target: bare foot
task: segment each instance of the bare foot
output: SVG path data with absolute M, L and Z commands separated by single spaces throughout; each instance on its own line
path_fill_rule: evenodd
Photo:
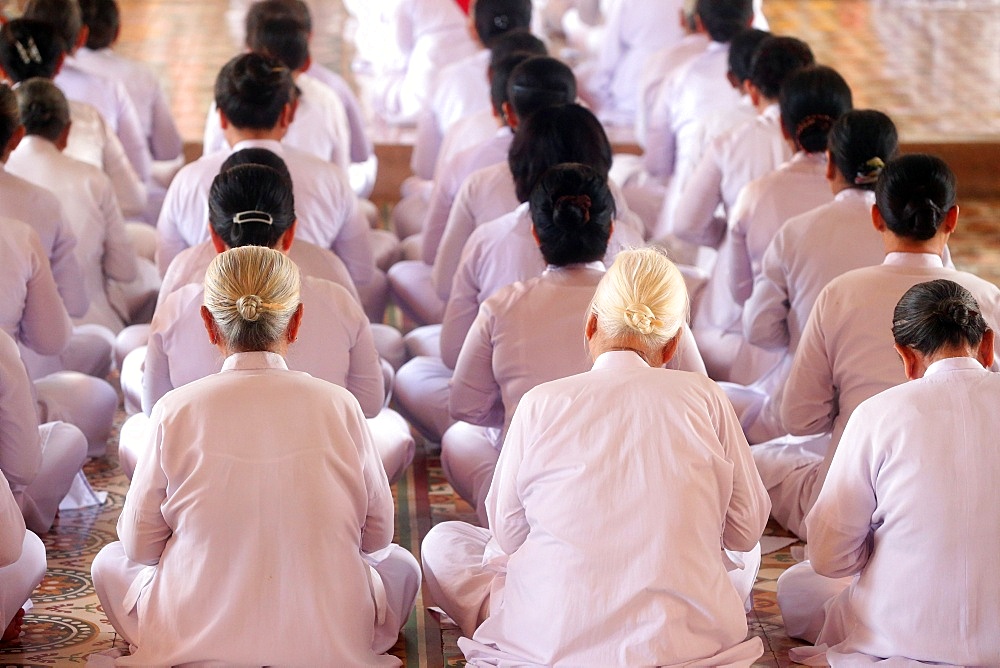
M 25 613 L 23 609 L 20 609 L 14 617 L 3 633 L 0 643 L 8 643 L 18 638 L 22 629 L 22 625 Z

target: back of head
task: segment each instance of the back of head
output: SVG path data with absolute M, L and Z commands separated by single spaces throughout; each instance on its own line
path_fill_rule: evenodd
M 816 61 L 808 44 L 794 37 L 779 36 L 764 40 L 754 54 L 751 65 L 750 80 L 767 100 L 777 100 L 782 86 L 789 76 L 801 68 L 813 65 Z
M 698 0 L 696 7 L 696 13 L 709 37 L 715 42 L 728 43 L 737 34 L 749 26 L 753 16 L 752 0 Z
M 0 152 L 4 151 L 7 144 L 13 136 L 14 133 L 21 124 L 17 97 L 13 90 L 5 84 L 0 84 Z
M 543 41 L 525 29 L 514 29 L 496 37 L 491 45 L 491 67 L 496 63 L 514 54 L 526 54 L 536 56 L 548 55 L 547 49 Z
M 662 250 L 652 247 L 621 251 L 597 287 L 590 309 L 597 316 L 597 327 L 609 340 L 650 350 L 662 347 L 679 333 L 687 319 L 689 307 L 687 290 L 683 277 L 677 267 L 670 261 Z
M 225 251 L 214 258 L 206 273 L 204 285 L 204 304 L 214 319 L 220 335 L 229 350 L 235 352 L 263 351 L 272 349 L 282 340 L 291 318 L 299 304 L 300 280 L 298 267 L 282 253 L 262 246 L 246 246 Z
M 116 0 L 79 0 L 83 24 L 87 26 L 88 30 L 86 45 L 89 49 L 96 50 L 110 47 L 117 37 L 120 27 L 120 12 Z
M 474 7 L 474 24 L 477 35 L 484 46 L 490 49 L 495 38 L 509 31 L 519 29 L 526 29 L 530 26 L 532 6 L 531 0 L 477 0 Z
M 254 32 L 246 35 L 247 46 L 253 51 L 273 57 L 294 72 L 303 69 L 309 61 L 308 31 L 302 21 L 289 14 L 278 16 L 270 16 L 255 24 Z
M 247 53 L 234 58 L 224 65 L 216 79 L 214 92 L 216 105 L 225 115 L 229 122 L 237 128 L 267 130 L 276 126 L 284 108 L 292 99 L 293 83 L 290 70 L 272 57 L 257 53 Z
M 231 248 L 248 245 L 275 247 L 283 235 L 296 220 L 293 190 L 290 179 L 280 171 L 264 164 L 245 162 L 222 170 L 213 180 L 209 195 L 209 220 L 215 233 Z
M 69 125 L 70 121 L 69 105 L 62 91 L 49 79 L 33 78 L 21 83 L 16 92 L 21 120 L 27 134 L 40 136 L 51 141 L 56 141 Z
M 958 283 L 945 279 L 940 279 L 918 284 L 910 288 L 899 301 L 894 310 L 892 330 L 895 342 L 899 345 L 914 349 L 925 355 L 930 355 L 943 348 L 957 348 L 965 345 L 978 346 L 988 328 L 977 302 L 970 292 Z
M 789 76 L 781 87 L 779 102 L 783 127 L 794 141 L 798 149 L 811 153 L 826 150 L 828 134 L 834 123 L 841 115 L 852 108 L 852 94 L 850 88 L 841 75 L 831 68 L 824 66 L 811 66 L 800 69 Z
M 568 162 L 579 163 L 589 166 L 606 179 L 611 166 L 612 156 L 611 147 L 602 125 L 590 111 L 576 104 L 569 104 L 544 108 L 522 120 L 512 142 L 508 155 L 508 165 L 514 179 L 517 196 L 520 202 L 527 201 L 538 179 L 553 166 Z
M 877 207 L 889 230 L 898 236 L 923 242 L 934 237 L 956 200 L 956 180 L 954 174 L 945 162 L 935 156 L 923 154 L 913 154 L 900 156 L 888 162 L 879 174 L 875 189 Z
M 312 33 L 312 24 L 311 15 L 307 5 L 301 0 L 260 0 L 251 5 L 247 11 L 244 24 L 246 45 L 248 49 L 255 50 L 249 42 L 250 36 L 256 32 L 258 25 L 269 18 L 286 16 L 290 16 L 301 22 L 307 33 Z
M 62 44 L 51 25 L 45 22 L 31 19 L 14 19 L 0 27 L 0 65 L 15 84 L 34 77 L 53 78 L 61 56 L 64 52 Z
M 491 104 L 495 114 L 499 117 L 503 117 L 503 104 L 508 101 L 508 83 L 510 75 L 516 67 L 529 58 L 531 54 L 519 53 L 514 53 L 497 62 L 492 62 L 489 70 L 490 78 L 490 86 Z
M 874 110 L 853 110 L 845 113 L 835 122 L 829 134 L 828 147 L 833 163 L 838 171 L 851 187 L 869 190 L 874 190 L 878 176 L 886 163 L 895 157 L 898 151 L 898 137 L 896 127 L 890 118 L 882 112 Z
M 71 54 L 75 49 L 81 28 L 83 24 L 80 8 L 76 0 L 29 0 L 23 12 L 23 18 L 35 19 L 49 23 L 54 27 L 57 36 L 62 43 L 63 50 Z
M 519 119 L 523 120 L 540 109 L 557 105 L 572 104 L 577 98 L 577 83 L 573 71 L 563 62 L 547 56 L 529 58 L 513 70 L 507 82 L 507 97 Z
M 542 254 L 548 264 L 558 266 L 602 260 L 606 252 L 615 210 L 615 203 L 607 183 L 607 178 L 586 165 L 567 163 L 552 167 L 542 175 L 530 195 L 530 211 Z
M 730 48 L 728 56 L 728 70 L 734 80 L 738 83 L 749 80 L 754 56 L 761 44 L 771 37 L 771 33 L 754 28 L 746 28 L 735 35 L 730 42 Z

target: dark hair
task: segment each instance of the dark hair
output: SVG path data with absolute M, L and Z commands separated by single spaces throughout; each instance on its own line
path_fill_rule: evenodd
M 912 154 L 900 156 L 888 162 L 879 175 L 875 189 L 877 207 L 889 230 L 898 236 L 923 241 L 933 238 L 956 200 L 956 180 L 954 174 L 945 162 L 935 156 L 923 154 Z
M 246 39 L 247 45 L 252 51 L 273 57 L 294 72 L 303 68 L 309 59 L 308 32 L 302 22 L 289 14 L 279 16 L 270 16 L 255 24 L 254 33 L 248 33 Z
M 898 345 L 911 348 L 925 355 L 929 355 L 945 346 L 958 347 L 964 344 L 978 346 L 988 328 L 977 302 L 970 292 L 958 283 L 945 279 L 939 279 L 914 285 L 904 294 L 894 309 L 892 330 L 895 341 Z
M 730 47 L 728 57 L 728 71 L 739 84 L 750 78 L 753 57 L 761 43 L 771 36 L 769 32 L 753 28 L 746 28 L 735 35 L 730 42 Z
M 213 229 L 230 248 L 248 245 L 274 247 L 295 221 L 293 189 L 290 180 L 273 168 L 262 164 L 243 163 L 221 171 L 213 180 L 209 196 L 209 220 Z
M 496 63 L 492 63 L 489 70 L 491 103 L 494 112 L 500 117 L 503 113 L 502 104 L 508 101 L 508 79 L 515 68 L 532 56 L 522 53 L 515 53 Z
M 601 260 L 606 252 L 615 210 L 615 203 L 606 178 L 589 166 L 576 163 L 564 163 L 551 168 L 542 175 L 530 196 L 530 212 L 542 254 L 548 264 L 559 266 Z
M 825 150 L 827 146 L 827 136 L 837 118 L 852 108 L 852 94 L 850 88 L 841 75 L 831 68 L 824 66 L 809 66 L 792 73 L 782 85 L 779 97 L 782 124 L 799 149 L 812 153 Z
M 508 153 L 508 164 L 514 180 L 517 196 L 520 202 L 528 201 L 530 194 L 541 175 L 555 165 L 567 162 L 582 163 L 592 168 L 605 179 L 611 167 L 612 155 L 611 147 L 603 127 L 592 112 L 576 104 L 568 104 L 542 109 L 522 120 L 515 135 Z
M 2 152 L 18 127 L 21 125 L 19 107 L 16 95 L 12 89 L 5 84 L 0 84 L 0 152 Z
M 761 43 L 752 58 L 750 80 L 766 99 L 773 100 L 778 98 L 782 85 L 790 75 L 800 69 L 815 64 L 815 58 L 808 44 L 796 38 L 784 36 L 776 37 L 772 36 Z
M 247 53 L 234 58 L 224 65 L 216 79 L 214 92 L 216 105 L 236 128 L 264 130 L 275 127 L 285 106 L 293 99 L 293 83 L 289 69 L 272 57 L 257 53 Z
M 477 35 L 485 47 L 490 48 L 496 37 L 511 30 L 529 27 L 531 19 L 532 5 L 531 0 L 477 0 L 474 9 L 474 24 Z
M 268 149 L 260 147 L 251 147 L 231 153 L 221 165 L 219 171 L 222 172 L 237 166 L 247 164 L 263 165 L 271 168 L 278 172 L 291 184 L 292 178 L 286 163 L 279 155 Z
M 697 0 L 695 12 L 712 41 L 723 43 L 728 43 L 738 33 L 749 25 L 753 15 L 752 0 Z
M 491 55 L 491 67 L 495 64 L 514 54 L 525 54 L 541 56 L 548 55 L 548 51 L 543 41 L 526 29 L 514 29 L 496 37 L 490 47 Z
M 63 52 L 62 44 L 51 25 L 42 21 L 30 19 L 13 19 L 0 27 L 0 64 L 12 80 L 17 83 L 31 78 L 38 77 L 50 79 L 54 76 L 59 57 Z
M 563 62 L 547 56 L 528 58 L 512 71 L 507 83 L 507 97 L 519 119 L 523 120 L 540 109 L 553 106 L 574 103 L 577 96 L 577 83 L 573 71 Z
M 250 36 L 256 32 L 258 24 L 269 18 L 284 16 L 290 16 L 301 22 L 307 33 L 312 33 L 312 20 L 308 6 L 301 0 L 260 0 L 250 5 L 244 21 L 246 46 L 253 50 L 249 42 Z
M 835 122 L 829 133 L 828 148 L 834 165 L 850 186 L 858 189 L 873 190 L 879 174 L 886 163 L 895 157 L 898 151 L 898 137 L 896 127 L 890 118 L 884 113 L 874 110 L 853 110 L 845 113 Z
M 52 25 L 58 38 L 62 43 L 63 50 L 69 53 L 73 52 L 83 24 L 80 7 L 76 0 L 29 0 L 22 15 L 23 18 L 34 19 L 46 22 Z
M 88 27 L 88 33 L 86 47 L 90 49 L 97 50 L 109 47 L 113 44 L 118 34 L 120 26 L 120 10 L 115 0 L 79 0 L 79 4 L 83 23 Z
M 51 80 L 43 78 L 33 78 L 22 82 L 16 90 L 20 116 L 27 134 L 40 136 L 55 142 L 70 123 L 70 115 L 69 106 L 65 96 Z

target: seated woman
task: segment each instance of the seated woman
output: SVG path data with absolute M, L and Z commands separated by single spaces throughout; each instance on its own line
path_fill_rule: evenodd
M 141 459 L 118 524 L 119 541 L 105 547 L 92 564 L 95 588 L 111 624 L 136 650 L 129 661 L 144 665 L 170 665 L 207 660 L 246 665 L 399 665 L 394 657 L 380 655 L 393 645 L 413 606 L 421 575 L 413 556 L 392 543 L 393 506 L 390 488 L 356 399 L 343 388 L 286 367 L 284 356 L 299 334 L 303 316 L 298 268 L 279 251 L 250 245 L 221 253 L 211 264 L 206 277 L 202 316 L 208 339 L 226 359 L 222 371 L 169 393 L 154 409 L 146 458 Z M 240 614 L 219 614 L 217 603 Z
M 1000 420 L 995 404 L 1000 378 L 988 370 L 994 360 L 994 335 L 972 293 L 953 281 L 939 279 L 910 287 L 895 307 L 891 330 L 907 381 L 861 403 L 850 418 L 816 504 L 807 519 L 810 561 L 792 567 L 778 580 L 778 598 L 789 633 L 815 642 L 817 648 L 793 650 L 798 658 L 818 654 L 834 665 L 873 663 L 889 658 L 912 664 L 979 666 L 1000 665 L 1000 607 L 1000 581 L 996 576 L 1000 534 L 992 530 L 1000 520 L 994 489 L 1000 466 L 1000 455 L 995 446 Z M 958 577 L 934 578 L 942 573 L 955 573 Z
M 0 474 L 0 627 L 3 631 L 0 637 L 0 643 L 12 641 L 20 635 L 24 613 L 23 606 L 44 576 L 46 569 L 46 554 L 44 545 L 37 535 L 25 530 L 25 522 L 4 476 Z
M 735 586 L 725 570 L 734 565 L 719 550 L 754 550 L 767 520 L 769 504 L 735 414 L 721 389 L 702 375 L 658 368 L 675 355 L 689 303 L 681 272 L 658 250 L 643 249 L 622 252 L 601 280 L 592 301 L 584 335 L 593 370 L 537 386 L 522 397 L 510 427 L 487 500 L 488 531 L 459 522 L 440 523 L 430 531 L 422 546 L 427 583 L 436 603 L 460 624 L 465 636 L 458 644 L 473 665 L 683 665 L 748 665 L 763 653 L 759 638 L 748 638 L 743 599 L 751 588 L 760 556 L 747 554 Z M 532 324 L 545 324 L 549 311 L 538 309 Z
M 880 233 L 886 255 L 881 265 L 852 270 L 834 279 L 821 291 L 806 323 L 781 400 L 780 415 L 784 429 L 794 436 L 828 435 L 809 442 L 794 445 L 778 441 L 754 446 L 753 457 L 771 497 L 773 518 L 804 540 L 809 538 L 804 518 L 816 500 L 850 414 L 864 400 L 905 381 L 890 335 L 893 308 L 903 294 L 915 284 L 943 277 L 963 285 L 976 299 L 988 324 L 1000 323 L 1000 288 L 972 274 L 946 267 L 942 255 L 958 221 L 955 176 L 944 162 L 932 155 L 910 154 L 889 161 L 876 180 L 876 204 L 872 211 L 874 228 Z

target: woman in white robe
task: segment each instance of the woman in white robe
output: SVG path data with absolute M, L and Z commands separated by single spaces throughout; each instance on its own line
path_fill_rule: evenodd
M 24 520 L 4 476 L 0 474 L 0 627 L 3 631 L 0 642 L 7 642 L 20 636 L 23 606 L 43 578 L 46 568 L 46 555 L 44 546 L 36 534 L 26 531 Z
M 991 327 L 1000 322 L 1000 289 L 975 275 L 946 267 L 941 256 L 958 223 L 955 176 L 944 162 L 933 156 L 912 153 L 888 162 L 876 184 L 876 204 L 872 211 L 874 225 L 881 235 L 886 255 L 881 265 L 856 269 L 833 279 L 820 293 L 804 329 L 781 400 L 780 415 L 785 429 L 795 437 L 830 433 L 830 441 L 810 450 L 780 442 L 756 445 L 753 450 L 754 459 L 771 496 L 773 518 L 805 540 L 809 537 L 803 520 L 817 498 L 849 416 L 862 401 L 905 380 L 892 345 L 890 328 L 893 308 L 903 293 L 915 284 L 943 277 L 961 284 L 974 295 Z
M 298 268 L 279 251 L 250 245 L 219 254 L 208 270 L 202 315 L 209 339 L 227 357 L 222 372 L 192 383 L 165 396 L 153 412 L 147 457 L 141 460 L 117 526 L 121 542 L 109 544 L 94 560 L 94 585 L 111 623 L 137 651 L 119 665 L 173 665 L 210 659 L 230 664 L 276 665 L 305 664 L 399 665 L 396 658 L 386 655 L 413 606 L 421 573 L 413 557 L 392 542 L 393 504 L 389 486 L 357 401 L 345 389 L 287 368 L 282 357 L 298 336 L 303 310 L 299 298 Z M 222 615 L 205 601 L 225 604 L 240 615 Z
M 895 308 L 891 330 L 907 381 L 864 401 L 851 416 L 817 502 L 808 517 L 810 561 L 790 568 L 778 581 L 778 600 L 791 632 L 815 642 L 816 648 L 792 650 L 797 660 L 824 658 L 833 665 L 867 663 L 981 666 L 1000 664 L 1000 580 L 995 576 L 1000 565 L 1000 534 L 990 529 L 1000 521 L 994 490 L 1000 470 L 1000 455 L 995 446 L 1000 421 L 994 402 L 1000 390 L 1000 376 L 989 371 L 994 359 L 994 335 L 971 293 L 955 282 L 940 279 L 916 285 L 906 292 Z M 961 574 L 947 579 L 929 575 L 943 573 Z
M 472 665 L 690 665 L 749 665 L 763 651 L 758 638 L 748 638 L 742 599 L 756 574 L 756 559 L 746 554 L 742 593 L 727 575 L 720 549 L 753 550 L 765 526 L 769 504 L 734 413 L 720 389 L 702 375 L 657 369 L 675 353 L 687 311 L 687 292 L 680 272 L 660 251 L 644 249 L 622 252 L 598 286 L 584 330 L 593 370 L 540 385 L 524 395 L 514 415 L 487 500 L 489 531 L 453 522 L 434 527 L 421 547 L 428 586 L 436 602 L 460 623 L 466 637 L 458 642 Z

